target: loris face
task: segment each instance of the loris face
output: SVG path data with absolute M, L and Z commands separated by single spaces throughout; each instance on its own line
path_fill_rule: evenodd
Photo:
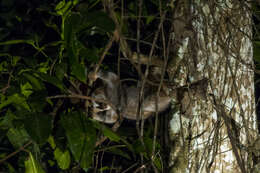
M 93 108 L 92 114 L 92 118 L 98 121 L 104 122 L 107 123 L 114 123 L 117 121 L 118 117 L 115 111 L 112 107 L 107 104 L 101 102 L 97 102 L 92 100 Z M 105 94 L 105 90 L 104 87 L 99 87 L 101 88 L 97 88 L 92 94 L 92 97 L 96 99 L 107 100 L 108 100 Z

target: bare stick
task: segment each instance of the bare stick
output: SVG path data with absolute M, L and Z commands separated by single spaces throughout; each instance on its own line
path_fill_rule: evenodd
M 0 160 L 0 164 L 4 162 L 8 159 L 12 157 L 18 153 L 23 150 L 28 146 L 33 143 L 31 142 L 33 141 L 29 141 L 29 142 L 25 144 L 25 145 L 20 147 L 19 149 L 12 153 L 8 155 L 4 158 Z

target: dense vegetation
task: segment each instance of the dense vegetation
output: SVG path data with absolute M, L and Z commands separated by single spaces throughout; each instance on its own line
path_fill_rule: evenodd
M 126 126 L 121 126 L 117 132 L 113 132 L 110 127 L 92 120 L 84 108 L 85 100 L 81 99 L 75 103 L 65 96 L 71 94 L 71 88 L 79 86 L 78 94 L 86 95 L 90 93 L 87 75 L 93 65 L 98 63 L 115 30 L 115 23 L 104 10 L 102 2 L 94 0 L 86 1 L 75 0 L 71 1 L 25 1 L 5 0 L 0 2 L 0 22 L 0 86 L 1 92 L 0 115 L 0 172 L 71 172 L 87 172 L 111 170 L 121 172 L 129 167 L 129 171 L 134 170 L 141 166 L 140 158 L 150 170 L 151 160 L 151 154 L 153 143 L 153 128 L 148 124 L 142 141 L 143 146 L 136 133 L 134 122 L 126 122 Z M 153 25 L 158 24 L 158 14 L 151 15 L 158 7 L 158 2 L 150 1 L 144 4 L 142 30 L 147 30 L 146 34 L 142 36 L 142 40 L 151 41 L 151 35 L 154 29 Z M 137 6 L 136 2 L 126 2 L 128 18 L 123 27 L 126 37 L 135 38 Z M 113 44 L 103 63 L 101 68 L 116 71 L 118 51 L 118 44 Z M 161 156 L 157 155 L 152 161 L 154 166 L 161 170 Z M 133 72 L 127 62 L 123 62 L 128 72 Z M 120 18 L 119 2 L 116 11 L 118 19 Z M 64 95 L 64 98 L 54 98 L 50 96 Z M 108 137 L 108 140 L 102 141 L 102 136 Z M 156 150 L 160 148 L 160 144 L 156 143 Z
M 79 0 L 45 0 L 39 1 L 27 0 L 1 0 L 0 5 L 0 121 L 0 172 L 99 172 L 107 170 L 117 172 L 127 171 L 132 172 L 144 166 L 148 169 L 162 170 L 167 158 L 167 149 L 161 147 L 162 142 L 158 141 L 154 142 L 154 129 L 152 123 L 146 122 L 144 135 L 141 141 L 137 134 L 135 122 L 128 121 L 115 132 L 111 127 L 95 121 L 90 118 L 91 111 L 86 110 L 84 98 L 75 102 L 65 96 L 71 95 L 71 88 L 81 89 L 76 94 L 89 95 L 91 88 L 87 79 L 87 74 L 95 64 L 102 63 L 101 68 L 116 71 L 118 67 L 118 57 L 123 56 L 118 52 L 119 46 L 116 42 L 109 46 L 117 24 L 107 12 L 102 1 L 96 0 L 83 1 Z M 161 4 L 155 0 L 145 0 L 141 5 L 136 1 L 121 1 L 115 2 L 115 13 L 124 34 L 127 38 L 132 49 L 138 52 L 141 46 L 143 52 L 149 53 L 154 34 L 160 21 L 160 9 L 170 13 L 172 4 Z M 123 75 L 137 78 L 135 72 L 128 62 L 122 60 L 120 63 Z M 258 30 L 259 26 L 255 24 L 255 57 L 256 63 L 260 62 L 260 48 Z M 142 6 L 142 17 L 139 21 L 142 27 L 138 26 L 138 6 Z M 165 32 L 170 29 L 168 23 L 171 19 L 169 15 L 165 23 Z M 254 6 L 256 12 L 254 20 L 259 21 L 258 7 Z M 151 158 L 154 145 L 157 154 L 155 158 Z M 162 47 L 157 47 L 155 53 L 160 55 Z M 125 16 L 122 20 L 122 7 L 125 11 Z M 136 31 L 138 27 L 142 33 L 141 37 Z M 106 58 L 102 62 L 102 57 L 105 53 Z M 158 42 L 162 42 L 162 37 Z

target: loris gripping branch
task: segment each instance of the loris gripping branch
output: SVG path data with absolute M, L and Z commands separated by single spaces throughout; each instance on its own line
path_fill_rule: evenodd
M 130 87 L 121 83 L 118 76 L 112 72 L 106 72 L 100 71 L 93 77 L 96 79 L 102 79 L 103 85 L 95 90 L 92 94 L 92 98 L 93 97 L 97 99 L 102 99 L 106 100 L 112 104 L 114 108 L 108 105 L 103 105 L 94 101 L 93 102 L 93 116 L 92 114 L 93 119 L 107 123 L 115 123 L 118 119 L 118 114 L 122 115 L 125 118 L 133 120 L 137 120 L 139 97 L 140 91 L 140 87 Z M 146 119 L 156 112 L 156 111 L 161 112 L 165 110 L 170 105 L 171 97 L 167 96 L 165 93 L 161 92 L 157 103 L 156 96 L 156 92 L 151 92 L 149 87 L 144 87 L 144 97 L 142 105 L 143 114 L 143 118 Z

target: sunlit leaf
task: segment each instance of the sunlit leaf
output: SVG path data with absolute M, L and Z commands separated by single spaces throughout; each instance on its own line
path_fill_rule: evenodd
M 25 173 L 43 173 L 45 172 L 42 168 L 40 164 L 33 156 L 31 152 L 29 154 L 29 158 L 26 162 L 25 160 Z
M 56 5 L 55 10 L 59 10 L 63 8 L 65 6 L 66 2 L 63 0 L 61 1 Z
M 47 73 L 48 72 L 50 68 L 49 63 L 47 60 L 46 62 L 42 63 L 40 63 L 40 65 L 38 69 L 36 70 L 39 72 L 43 73 Z
M 60 4 L 59 2 L 55 9 L 57 13 L 58 14 L 62 16 L 63 15 L 64 15 L 71 6 L 72 4 L 72 2 L 70 1 L 67 2 L 63 0 L 62 2 L 61 0 Z
M 77 5 L 79 2 L 79 0 L 73 0 L 73 5 Z
M 37 79 L 38 78 L 34 76 L 26 72 L 27 73 L 23 73 L 23 75 L 31 84 L 32 85 L 34 90 L 40 90 L 44 89 L 44 86 L 41 80 Z
M 53 149 L 55 149 L 56 145 L 55 140 L 54 142 L 54 138 L 51 134 L 48 139 L 48 142 L 52 148 Z
M 16 66 L 18 61 L 21 60 L 21 57 L 17 56 L 13 56 L 12 59 L 12 63 L 11 61 L 12 65 L 12 66 Z
M 12 104 L 17 107 L 22 107 L 28 110 L 30 110 L 30 109 L 26 101 L 26 97 L 25 99 L 24 96 L 22 96 L 16 93 L 17 94 L 14 94 L 10 96 L 7 97 L 7 100 L 2 100 L 0 106 L 0 110 L 4 107 L 9 105 Z
M 22 84 L 20 85 L 21 91 L 21 93 L 26 97 L 27 97 L 33 92 L 32 89 L 32 85 L 28 82 L 24 83 L 26 84 Z
M 70 154 L 68 150 L 67 150 L 63 152 L 58 148 L 56 148 L 54 152 L 54 156 L 57 161 L 60 168 L 64 170 L 69 168 L 71 160 L 70 158 Z

